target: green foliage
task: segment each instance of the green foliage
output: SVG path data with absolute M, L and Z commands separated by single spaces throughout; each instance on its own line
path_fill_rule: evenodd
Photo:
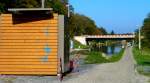
M 123 57 L 124 49 L 122 49 L 119 53 L 111 55 L 113 56 L 109 58 L 108 61 L 109 62 L 114 62 L 118 61 Z
M 75 50 L 77 51 L 72 51 L 70 55 L 80 54 L 81 55 L 86 55 L 84 56 L 88 55 L 89 51 L 90 50 Z
M 101 52 L 89 52 L 89 53 L 85 60 L 86 62 L 85 63 L 89 64 L 102 63 L 107 63 L 119 61 L 122 57 L 124 52 L 124 49 L 123 49 L 118 53 L 113 55 L 107 59 L 105 58 L 107 57 L 103 57 Z M 106 54 L 106 56 L 107 56 L 107 55 Z
M 2 3 L 0 3 L 0 13 L 4 12 L 4 8 L 2 7 L 4 7 Z
M 101 32 L 99 33 L 105 35 L 108 34 L 106 30 L 102 27 L 100 27 L 97 29 Z
M 150 52 L 146 50 L 150 50 L 148 49 L 143 49 L 141 52 L 139 49 L 135 48 L 133 50 L 134 57 L 138 65 L 150 65 Z
M 7 9 L 10 8 L 37 8 L 41 7 L 41 0 L 1 0 L 0 3 L 0 12 L 7 12 Z M 49 7 L 53 8 L 54 12 L 56 12 L 62 14 L 67 14 L 67 10 L 66 6 L 67 0 L 45 0 L 45 6 L 46 8 Z
M 91 64 L 100 63 L 104 63 L 108 61 L 103 57 L 102 58 L 102 53 L 98 52 L 90 52 L 86 58 L 85 61 L 86 64 Z
M 98 28 L 93 20 L 88 17 L 87 17 L 83 15 L 77 14 L 72 13 L 74 12 L 74 9 L 71 5 L 70 7 L 71 17 L 67 20 L 65 20 L 69 22 L 67 23 L 66 24 L 68 28 L 67 30 L 69 31 L 69 36 L 73 38 L 73 36 L 78 35 L 94 35 L 103 34 L 107 34 L 106 30 L 105 29 L 100 27 L 101 28 Z M 41 0 L 1 0 L 0 3 L 0 13 L 4 13 L 8 11 L 6 10 L 9 8 L 37 8 L 41 7 Z M 67 15 L 67 10 L 66 3 L 68 3 L 68 0 L 45 0 L 45 7 L 48 8 L 50 7 L 54 9 L 52 10 L 56 13 Z
M 148 44 L 150 41 L 150 15 L 148 15 L 148 16 L 144 21 L 142 28 L 142 34 L 144 35 L 144 39 L 143 42 L 144 46 L 145 46 L 150 48 L 150 44 Z
M 20 8 L 36 8 L 40 7 L 40 1 L 42 0 L 16 0 L 15 5 L 15 7 Z
M 14 6 L 14 3 L 13 2 L 15 1 L 11 0 L 1 0 L 0 3 L 0 13 L 4 13 L 8 10 L 7 9 Z
M 74 43 L 74 48 L 79 48 L 80 46 L 80 49 L 87 49 L 89 47 L 85 45 L 83 45 L 79 42 L 75 40 L 73 41 Z
M 140 50 L 135 47 L 133 49 L 134 59 L 135 59 L 137 63 L 136 68 L 139 73 L 147 76 L 150 76 L 149 67 L 150 69 L 150 49 L 149 48 L 145 48 L 141 50 Z
M 45 4 L 47 8 L 48 7 L 49 7 L 53 8 L 54 12 L 61 14 L 65 14 L 66 16 L 67 12 L 66 2 L 67 3 L 66 1 L 62 2 L 62 0 L 46 0 Z
M 143 75 L 148 76 L 150 77 L 150 71 L 149 70 L 150 66 L 145 66 L 140 65 L 136 66 L 136 71 L 137 69 L 138 73 Z
M 110 34 L 113 35 L 115 34 L 113 30 L 112 30 Z
M 69 29 L 70 33 L 69 31 L 71 37 L 75 36 L 86 35 L 93 35 L 106 34 L 107 33 L 105 29 L 103 28 L 98 28 L 93 20 L 86 16 L 78 14 L 72 14 L 69 20 Z

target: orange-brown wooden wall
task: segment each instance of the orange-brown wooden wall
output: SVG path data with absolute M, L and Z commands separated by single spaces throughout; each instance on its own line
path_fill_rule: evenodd
M 47 19 L 28 22 L 15 24 L 13 22 L 12 14 L 1 14 L 0 17 L 0 74 L 22 74 L 45 75 L 57 75 L 58 61 L 57 50 L 58 52 L 58 15 L 56 14 L 52 15 L 55 17 Z M 25 18 L 16 18 L 19 19 L 20 21 Z M 33 19 L 31 18 L 26 18 L 29 19 Z

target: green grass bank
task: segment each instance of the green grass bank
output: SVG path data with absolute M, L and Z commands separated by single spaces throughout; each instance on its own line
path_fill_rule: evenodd
M 85 49 L 90 48 L 88 46 L 84 45 L 83 45 L 79 42 L 75 40 L 73 40 L 74 44 L 74 48 L 77 49 Z
M 150 49 L 146 48 L 145 48 L 141 50 L 137 49 L 139 48 L 134 47 L 133 50 L 133 52 L 134 58 L 136 62 L 136 68 L 139 73 L 147 76 L 150 76 Z
M 103 55 L 103 53 L 101 52 L 96 52 L 92 51 L 94 52 L 89 52 L 87 57 L 85 59 L 85 63 L 88 64 L 95 64 L 106 63 L 115 62 L 119 61 L 122 57 L 124 52 L 124 50 L 123 48 L 120 52 L 111 56 Z

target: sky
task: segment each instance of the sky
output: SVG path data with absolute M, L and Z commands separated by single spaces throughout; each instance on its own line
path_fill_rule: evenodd
M 95 21 L 97 26 L 102 27 L 103 27 L 109 32 L 111 32 L 113 29 L 115 33 L 133 33 L 138 27 L 142 26 L 144 18 L 146 18 L 148 14 L 149 12 L 150 14 L 150 0 L 70 0 L 69 2 L 74 8 L 76 13 L 79 13 L 85 15 L 89 17 Z

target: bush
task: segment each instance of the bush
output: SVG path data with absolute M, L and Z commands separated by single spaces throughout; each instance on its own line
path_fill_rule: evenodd
M 103 57 L 102 58 L 102 53 L 98 52 L 90 52 L 88 56 L 86 57 L 85 62 L 85 63 L 89 64 L 100 63 L 104 63 L 108 61 Z
M 133 51 L 134 57 L 138 65 L 150 65 L 150 53 L 148 56 L 147 49 L 144 49 L 141 51 L 136 48 L 133 48 Z
M 88 46 L 84 45 L 83 45 L 79 42 L 75 40 L 73 40 L 74 44 L 74 48 L 79 48 L 80 46 L 81 49 L 85 49 L 90 48 Z

